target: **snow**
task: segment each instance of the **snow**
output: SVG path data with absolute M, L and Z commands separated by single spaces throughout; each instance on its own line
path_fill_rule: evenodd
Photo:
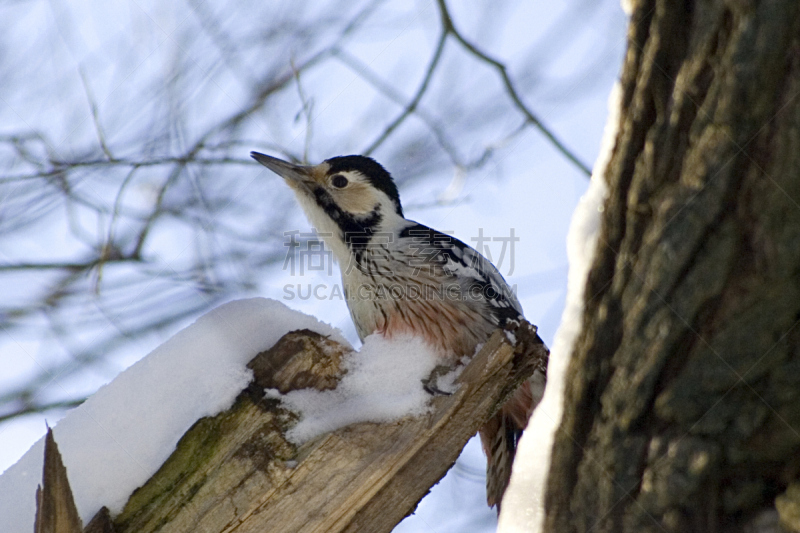
M 390 422 L 408 415 L 421 415 L 428 411 L 428 401 L 432 396 L 423 389 L 422 380 L 428 378 L 440 359 L 432 348 L 419 337 L 404 336 L 387 339 L 378 333 L 366 337 L 360 351 L 348 354 L 344 362 L 346 373 L 335 390 L 319 391 L 309 389 L 292 391 L 284 395 L 275 390 L 267 390 L 268 397 L 281 399 L 283 405 L 293 411 L 301 414 L 300 420 L 287 434 L 290 440 L 301 443 L 320 435 L 357 422 Z
M 544 496 L 554 435 L 561 420 L 565 377 L 575 340 L 580 332 L 582 320 L 585 285 L 597 243 L 604 201 L 607 195 L 604 173 L 615 144 L 618 124 L 621 91 L 618 83 L 613 87 L 609 100 L 609 113 L 598 158 L 594 167 L 590 186 L 574 212 L 567 240 L 569 268 L 566 305 L 551 351 L 548 368 L 548 379 L 543 399 L 535 410 L 519 444 L 509 487 L 505 494 L 498 524 L 498 533 L 535 532 L 541 531 L 544 517 Z
M 120 512 L 131 492 L 151 477 L 172 452 L 179 438 L 201 417 L 214 415 L 230 407 L 238 394 L 249 382 L 251 374 L 246 365 L 257 353 L 271 347 L 287 332 L 307 328 L 350 346 L 339 331 L 313 317 L 290 309 L 279 302 L 262 298 L 232 301 L 214 309 L 174 336 L 98 391 L 83 404 L 70 412 L 53 430 L 65 463 L 78 510 L 85 524 L 104 504 L 114 513 Z M 35 507 L 34 494 L 42 476 L 43 442 L 41 438 L 19 461 L 0 476 L 0 523 L 3 531 L 24 532 L 33 530 Z
M 511 331 L 507 330 L 505 331 L 504 331 L 506 338 L 508 341 L 512 346 L 516 346 L 517 340 L 515 334 Z

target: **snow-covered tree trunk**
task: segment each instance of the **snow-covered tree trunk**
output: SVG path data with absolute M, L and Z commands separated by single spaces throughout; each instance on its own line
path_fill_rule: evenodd
M 586 289 L 582 333 L 576 341 L 565 388 L 564 415 L 555 439 L 546 497 L 546 530 L 553 532 L 773 531 L 798 528 L 800 486 L 800 3 L 795 0 L 643 0 L 633 2 L 628 45 L 621 82 L 622 97 L 616 146 L 605 175 L 609 194 L 602 216 L 602 227 Z

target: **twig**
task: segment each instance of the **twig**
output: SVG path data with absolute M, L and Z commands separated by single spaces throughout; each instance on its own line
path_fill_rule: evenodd
M 298 95 L 302 105 L 301 112 L 305 117 L 306 123 L 303 156 L 302 160 L 304 164 L 308 164 L 309 160 L 309 152 L 313 131 L 312 127 L 313 123 L 312 113 L 313 109 L 313 100 L 309 99 L 304 92 L 301 81 L 301 73 L 295 66 L 294 60 L 291 60 L 291 67 L 294 74 Z
M 408 99 L 388 83 L 383 80 L 367 65 L 348 52 L 338 48 L 333 51 L 333 56 L 359 75 L 382 94 L 399 105 L 405 105 Z M 447 136 L 442 126 L 428 113 L 419 105 L 414 108 L 413 113 L 421 119 L 428 127 L 442 149 L 446 152 L 455 166 L 463 166 L 462 158 L 455 146 Z
M 363 153 L 365 155 L 369 155 L 383 143 L 392 133 L 416 108 L 418 104 L 428 87 L 429 83 L 438 64 L 446 41 L 447 31 L 443 31 L 438 40 L 434 53 L 426 70 L 424 78 L 411 101 L 408 104 L 403 111 Z
M 29 405 L 23 408 L 1 415 L 0 416 L 0 422 L 28 414 L 35 413 L 40 413 L 57 409 L 68 409 L 76 407 L 84 402 L 87 398 L 82 398 L 78 399 L 62 401 L 38 405 Z
M 515 105 L 523 114 L 556 148 L 560 152 L 586 175 L 591 177 L 591 169 L 584 163 L 568 148 L 555 135 L 522 101 L 509 76 L 506 65 L 484 53 L 463 37 L 455 27 L 447 7 L 445 0 L 437 0 L 440 10 L 445 34 L 451 35 L 466 49 L 474 56 L 494 67 L 500 74 L 507 92 Z
M 113 161 L 114 158 L 106 142 L 104 132 L 100 123 L 98 109 L 83 68 L 79 65 L 78 69 L 82 83 L 90 108 L 92 117 L 99 143 L 104 154 L 105 154 L 109 161 Z

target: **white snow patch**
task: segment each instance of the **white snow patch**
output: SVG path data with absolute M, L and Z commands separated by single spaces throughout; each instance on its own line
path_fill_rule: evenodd
M 451 371 L 443 375 L 437 377 L 434 386 L 439 391 L 448 394 L 453 394 L 458 390 L 459 386 L 456 381 L 466 367 L 467 362 L 462 362 Z
M 614 148 L 619 120 L 621 89 L 618 82 L 612 89 L 609 99 L 609 115 L 599 153 L 588 190 L 581 199 L 573 215 L 567 240 L 569 268 L 566 304 L 560 325 L 555 337 L 549 361 L 547 383 L 543 399 L 535 410 L 519 444 L 509 487 L 505 494 L 498 525 L 498 533 L 528 533 L 541 531 L 544 517 L 544 496 L 554 435 L 561 421 L 564 384 L 574 342 L 580 332 L 582 320 L 585 285 L 597 243 L 603 207 L 607 192 L 604 174 Z
M 623 11 L 626 15 L 630 17 L 632 13 L 633 9 L 633 0 L 620 0 L 621 6 Z
M 512 346 L 516 346 L 517 343 L 516 336 L 513 332 L 509 330 L 505 330 L 504 332 L 507 340 Z
M 255 298 L 231 302 L 214 309 L 174 336 L 98 391 L 83 404 L 66 415 L 53 430 L 66 467 L 78 510 L 85 524 L 104 504 L 114 513 L 120 512 L 130 494 L 152 476 L 173 451 L 178 440 L 199 418 L 214 415 L 230 407 L 236 397 L 249 382 L 252 373 L 245 366 L 257 353 L 271 347 L 287 332 L 307 328 L 350 346 L 339 331 L 315 318 L 293 310 L 274 300 Z M 40 439 L 19 461 L 0 476 L 0 530 L 12 532 L 33 531 L 36 487 L 42 481 L 43 439 Z
M 320 435 L 357 422 L 390 422 L 408 415 L 421 415 L 428 411 L 428 400 L 432 397 L 424 390 L 422 381 L 430 376 L 433 369 L 441 360 L 433 349 L 421 338 L 408 336 L 387 339 L 379 334 L 373 334 L 366 338 L 360 351 L 348 354 L 344 362 L 346 373 L 335 390 L 321 391 L 310 389 L 291 391 L 284 395 L 273 389 L 267 391 L 267 396 L 280 399 L 285 407 L 301 415 L 300 421 L 286 435 L 294 442 L 301 443 Z

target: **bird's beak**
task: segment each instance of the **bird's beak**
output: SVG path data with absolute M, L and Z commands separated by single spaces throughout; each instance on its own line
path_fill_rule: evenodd
M 302 185 L 308 187 L 313 180 L 310 171 L 311 167 L 299 165 L 295 165 L 284 161 L 258 152 L 252 151 L 249 155 L 259 163 L 285 179 L 291 185 Z

